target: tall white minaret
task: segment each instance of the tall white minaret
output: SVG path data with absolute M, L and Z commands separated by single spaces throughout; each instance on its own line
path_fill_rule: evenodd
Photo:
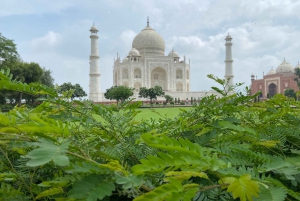
M 93 25 L 90 30 L 91 34 L 90 36 L 91 40 L 91 46 L 90 65 L 90 71 L 89 78 L 90 76 L 89 87 L 89 99 L 93 101 L 94 102 L 99 102 L 103 100 L 101 100 L 100 89 L 100 78 L 99 63 L 98 46 L 98 39 L 97 32 L 98 32 L 97 28 Z
M 232 37 L 228 34 L 226 38 L 225 37 L 226 42 L 225 44 L 226 48 L 226 52 L 225 69 L 225 79 L 228 80 L 226 79 L 230 78 L 227 89 L 230 87 L 228 86 L 233 86 L 233 76 L 234 78 L 232 64 L 233 63 L 232 56 L 232 41 L 231 43 Z

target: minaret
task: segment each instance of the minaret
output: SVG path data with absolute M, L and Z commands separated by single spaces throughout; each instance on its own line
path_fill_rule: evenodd
M 228 80 L 226 79 L 230 78 L 227 89 L 231 86 L 233 86 L 233 80 L 234 74 L 233 76 L 232 62 L 233 64 L 232 55 L 232 41 L 231 43 L 232 37 L 228 34 L 226 38 L 225 37 L 226 42 L 225 44 L 226 48 L 226 52 L 225 69 L 225 79 Z
M 98 46 L 98 42 L 97 44 L 98 39 L 97 32 L 98 32 L 97 28 L 93 25 L 90 30 L 91 34 L 90 36 L 91 40 L 91 46 L 90 65 L 90 72 L 89 77 L 90 75 L 89 90 L 89 99 L 93 101 L 94 102 L 99 102 L 101 101 L 100 96 L 100 78 L 99 63 Z

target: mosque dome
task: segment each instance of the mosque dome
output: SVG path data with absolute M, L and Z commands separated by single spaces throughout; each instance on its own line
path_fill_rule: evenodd
M 276 74 L 276 72 L 273 68 L 266 74 L 269 75 Z
M 132 48 L 129 52 L 129 56 L 140 56 L 140 54 L 138 50 L 134 48 Z
M 169 52 L 171 53 L 168 54 L 168 56 L 176 57 L 179 57 L 179 54 L 173 50 Z
M 296 65 L 295 69 L 299 68 L 300 70 L 300 65 L 298 61 L 298 65 Z
M 284 60 L 276 69 L 276 73 L 283 73 L 294 72 L 294 70 L 293 66 Z
M 138 50 L 138 51 L 142 53 L 145 52 L 145 54 L 160 55 L 164 55 L 165 49 L 165 43 L 162 37 L 153 29 L 148 24 L 146 28 L 141 31 L 134 39 L 132 43 L 132 48 L 134 48 Z

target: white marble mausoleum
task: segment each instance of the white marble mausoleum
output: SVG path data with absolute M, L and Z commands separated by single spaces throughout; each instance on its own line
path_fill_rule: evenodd
M 114 60 L 113 71 L 113 86 L 119 86 L 121 85 L 130 87 L 135 89 L 134 97 L 138 100 L 147 100 L 138 97 L 139 88 L 144 87 L 149 88 L 157 86 L 161 86 L 165 93 L 181 100 L 192 99 L 190 98 L 201 99 L 202 97 L 216 93 L 212 91 L 206 91 L 190 92 L 190 61 L 186 60 L 185 56 L 182 57 L 173 49 L 165 56 L 165 44 L 164 40 L 149 24 L 149 20 L 147 20 L 147 25 L 134 39 L 132 43 L 132 49 L 128 51 L 128 56 L 122 59 L 117 54 L 117 58 Z M 104 98 L 104 92 L 100 92 L 100 79 L 99 60 L 97 40 L 98 38 L 97 34 L 98 30 L 95 26 L 92 26 L 91 30 L 91 45 L 90 68 L 90 84 L 89 99 L 95 102 L 106 102 L 111 101 Z M 231 84 L 233 79 L 232 66 L 233 59 L 232 61 L 231 42 L 232 38 L 228 35 L 225 40 L 226 42 L 225 78 L 231 78 Z M 164 98 L 162 97 L 158 99 L 164 100 Z

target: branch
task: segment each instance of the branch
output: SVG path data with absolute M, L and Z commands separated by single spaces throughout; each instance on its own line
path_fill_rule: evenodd
M 225 183 L 223 184 L 216 185 L 208 186 L 197 191 L 198 192 L 202 192 L 208 190 L 215 189 L 213 188 L 218 188 L 226 186 L 229 186 L 231 184 Z

